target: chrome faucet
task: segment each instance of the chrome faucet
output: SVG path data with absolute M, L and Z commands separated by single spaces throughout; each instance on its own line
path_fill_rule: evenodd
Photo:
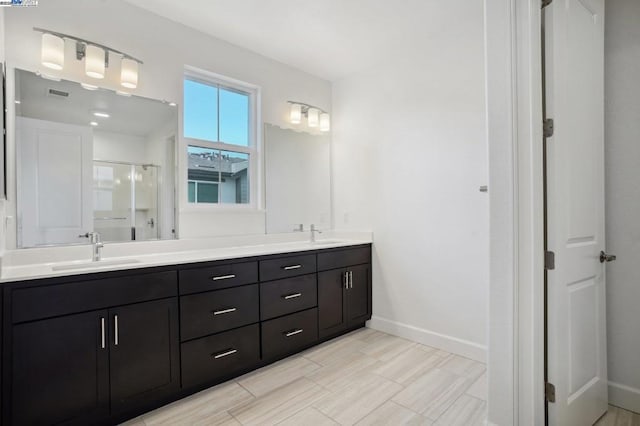
M 323 232 L 317 229 L 316 229 L 314 224 L 311 224 L 310 227 L 310 242 L 313 243 L 316 241 L 315 237 L 315 233 L 321 233 Z
M 79 235 L 80 238 L 89 238 L 91 243 L 93 247 L 93 252 L 92 261 L 101 261 L 101 250 L 104 246 L 104 242 L 103 244 L 100 233 L 96 232 L 86 232 L 88 233 Z

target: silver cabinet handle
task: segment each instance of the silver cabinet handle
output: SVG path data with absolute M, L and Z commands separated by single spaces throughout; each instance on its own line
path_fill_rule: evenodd
M 348 271 L 346 272 L 344 272 L 343 280 L 344 282 L 344 288 L 347 289 L 349 288 L 349 275 Z
M 302 296 L 302 294 L 300 293 L 294 293 L 296 294 L 292 294 L 284 296 L 282 297 L 286 300 L 294 299 Z
M 281 269 L 287 270 L 291 270 L 298 269 L 302 267 L 303 266 L 299 264 L 297 265 L 285 266 Z
M 285 337 L 290 337 L 299 334 L 303 332 L 303 329 L 299 329 L 295 330 L 285 333 Z
M 231 308 L 218 311 L 214 311 L 213 314 L 214 316 L 219 315 L 225 314 L 229 313 L 234 312 L 238 309 L 234 307 L 235 308 Z
M 118 315 L 114 315 L 114 345 L 116 345 L 116 347 L 119 343 L 119 338 L 118 319 Z
M 353 289 L 353 271 L 349 271 L 349 288 L 352 289 Z
M 106 344 L 105 323 L 105 318 L 103 317 L 101 317 L 101 348 L 105 350 Z
M 228 275 L 218 276 L 212 277 L 212 280 L 215 281 L 229 279 L 235 278 L 237 276 L 234 274 L 230 274 Z
M 230 349 L 218 354 L 212 355 L 214 359 L 219 359 L 228 356 L 232 355 L 238 352 L 236 349 Z

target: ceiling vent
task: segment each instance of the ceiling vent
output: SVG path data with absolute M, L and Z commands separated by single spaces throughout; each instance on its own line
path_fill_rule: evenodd
M 65 99 L 69 97 L 69 92 L 67 92 L 55 89 L 49 88 L 47 94 L 48 96 L 58 98 L 65 98 Z

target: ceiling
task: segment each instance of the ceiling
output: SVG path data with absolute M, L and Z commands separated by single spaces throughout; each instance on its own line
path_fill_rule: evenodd
M 306 1 L 278 0 L 191 0 L 187 1 L 163 0 L 127 0 L 129 3 L 236 45 L 240 46 L 330 81 L 335 81 L 382 61 L 389 55 L 400 49 L 424 48 L 433 35 L 443 28 L 450 19 L 443 19 L 443 14 L 462 13 L 469 0 L 320 0 Z
M 106 89 L 94 90 L 85 90 L 78 83 L 64 80 L 58 81 L 48 80 L 28 71 L 16 70 L 16 99 L 21 103 L 16 106 L 16 115 L 56 122 L 86 126 L 92 121 L 98 122 L 97 130 L 143 137 L 149 135 L 165 126 L 167 122 L 173 121 L 177 124 L 177 109 L 160 101 L 134 96 L 127 97 L 118 95 L 114 92 Z M 98 118 L 93 115 L 94 111 L 107 112 L 110 118 Z M 68 96 L 52 95 L 49 89 L 68 94 Z

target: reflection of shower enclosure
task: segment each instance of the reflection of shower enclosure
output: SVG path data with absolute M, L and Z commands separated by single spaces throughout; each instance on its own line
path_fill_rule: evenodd
M 104 241 L 117 241 L 150 240 L 158 239 L 160 234 L 159 228 L 158 191 L 159 167 L 154 165 L 139 165 L 119 162 L 99 161 L 93 161 L 93 206 L 94 230 L 102 235 Z

